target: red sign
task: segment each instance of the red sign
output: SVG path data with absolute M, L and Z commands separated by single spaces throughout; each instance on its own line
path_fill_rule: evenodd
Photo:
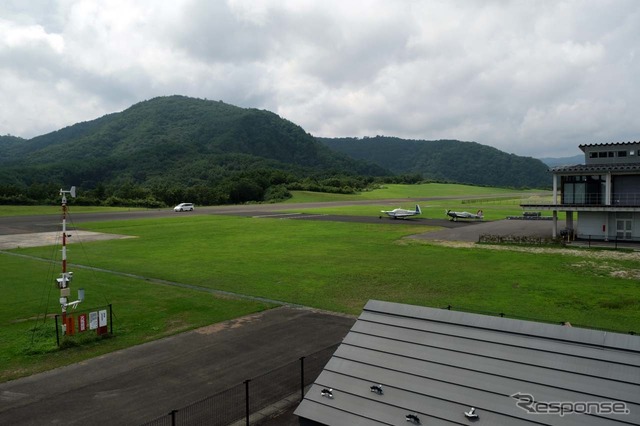
M 82 332 L 86 331 L 87 327 L 87 315 L 85 314 L 80 314 L 78 317 L 78 332 Z

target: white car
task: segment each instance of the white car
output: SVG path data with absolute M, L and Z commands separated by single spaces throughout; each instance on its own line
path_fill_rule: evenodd
M 194 210 L 194 204 L 192 203 L 181 203 L 173 208 L 175 212 L 192 211 Z

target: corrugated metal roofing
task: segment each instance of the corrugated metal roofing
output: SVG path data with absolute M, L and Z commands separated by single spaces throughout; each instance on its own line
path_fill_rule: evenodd
M 389 425 L 408 424 L 405 415 L 416 414 L 423 425 L 475 424 L 480 425 L 607 425 L 640 424 L 640 336 L 591 330 L 379 301 L 369 301 L 355 324 L 295 412 L 298 416 L 325 425 Z M 631 411 L 627 414 L 532 414 L 519 407 L 515 395 L 519 393 L 522 399 L 531 394 L 537 402 L 619 402 Z M 478 419 L 472 421 L 463 414 L 475 406 Z M 372 392 L 371 385 L 382 385 L 382 395 Z M 322 389 L 332 389 L 333 399 L 321 395 Z

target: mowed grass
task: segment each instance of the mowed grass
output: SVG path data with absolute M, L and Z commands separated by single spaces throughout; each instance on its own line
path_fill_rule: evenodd
M 551 202 L 551 192 L 544 190 L 533 190 L 519 191 L 511 189 L 473 186 L 457 184 L 427 183 L 429 184 L 408 185 L 392 184 L 383 186 L 382 188 L 355 194 L 331 194 L 306 191 L 292 191 L 292 198 L 285 203 L 281 211 L 344 215 L 371 216 L 380 216 L 382 210 L 392 210 L 396 208 L 414 209 L 416 204 L 420 204 L 423 214 L 419 217 L 434 219 L 447 218 L 445 210 L 477 212 L 482 209 L 486 220 L 497 220 L 512 216 L 522 215 L 523 211 L 521 204 L 543 204 Z M 374 201 L 381 200 L 380 204 L 354 205 L 346 207 L 313 207 L 293 210 L 285 208 L 287 203 L 295 203 L 358 201 Z M 551 212 L 547 211 L 542 213 L 551 217 Z M 564 220 L 564 214 L 560 213 L 559 218 Z M 425 201 L 424 198 L 436 198 Z
M 0 217 L 15 216 L 40 215 L 60 215 L 61 208 L 60 205 L 53 206 L 14 206 L 0 205 Z M 73 205 L 73 212 L 76 213 L 112 212 L 119 212 L 141 210 L 146 210 L 141 208 L 119 207 L 80 206 Z M 71 206 L 72 201 L 70 203 Z
M 464 248 L 450 248 L 403 238 L 415 233 L 428 232 L 436 228 L 418 225 L 343 223 L 241 217 L 181 215 L 165 219 L 120 221 L 83 224 L 82 229 L 137 237 L 128 239 L 70 244 L 68 254 L 75 276 L 72 289 L 85 288 L 87 300 L 80 306 L 93 307 L 113 303 L 115 338 L 57 351 L 52 317 L 44 321 L 42 315 L 60 313 L 54 281 L 60 265 L 0 253 L 0 287 L 6 295 L 0 301 L 0 382 L 78 361 L 154 339 L 273 307 L 269 304 L 242 299 L 216 297 L 207 292 L 154 283 L 147 280 L 78 268 L 74 264 L 253 296 L 357 315 L 369 298 L 428 306 L 474 310 L 555 322 L 568 321 L 575 325 L 639 332 L 640 324 L 640 288 L 636 280 L 614 277 L 611 272 L 622 271 L 636 277 L 640 268 L 636 261 L 610 260 L 587 260 L 580 256 Z M 488 188 L 487 196 L 478 201 L 474 196 L 421 202 L 426 217 L 444 217 L 444 209 L 476 211 L 480 205 L 488 219 L 501 219 L 506 215 L 521 213 L 520 195 Z M 332 209 L 308 209 L 322 213 L 379 215 L 379 210 L 400 207 L 383 201 L 379 204 Z M 60 257 L 59 246 L 12 250 L 17 253 L 49 260 Z
M 0 304 L 0 382 L 9 380 L 62 366 L 180 332 L 267 309 L 273 306 L 265 303 L 236 299 L 222 298 L 198 291 L 149 283 L 143 280 L 77 268 L 73 268 L 74 278 L 72 285 L 74 300 L 78 288 L 85 288 L 86 299 L 77 309 L 102 307 L 111 303 L 113 307 L 115 338 L 90 342 L 84 345 L 61 350 L 57 347 L 53 314 L 60 314 L 59 292 L 55 286 L 55 280 L 59 272 L 59 264 L 27 259 L 0 253 L 0 267 L 3 277 L 0 284 L 3 294 Z
M 409 234 L 430 231 L 430 227 L 247 218 L 214 216 L 182 216 L 177 218 L 88 224 L 82 228 L 111 233 L 133 235 L 139 238 L 84 244 L 85 250 L 69 249 L 74 262 L 129 273 L 352 314 L 358 314 L 369 298 L 436 307 L 451 306 L 557 322 L 568 321 L 574 324 L 625 331 L 638 329 L 640 322 L 640 289 L 635 280 L 611 277 L 597 268 L 580 266 L 581 258 L 551 253 L 533 253 L 462 248 L 450 248 L 402 239 Z M 638 267 L 631 262 L 607 260 L 606 264 L 614 270 L 632 270 Z M 45 257 L 49 251 L 44 248 L 15 250 L 20 253 Z
M 548 190 L 528 190 L 518 191 L 513 189 L 503 188 L 473 186 L 458 184 L 427 183 L 413 185 L 391 184 L 384 185 L 377 189 L 360 192 L 356 194 L 336 194 L 322 193 L 307 191 L 292 191 L 293 197 L 287 201 L 288 203 L 299 202 L 353 201 L 364 200 L 409 199 L 436 197 L 445 197 L 458 198 L 480 196 L 495 196 L 508 195 L 516 193 L 522 194 L 525 196 L 542 193 L 548 193 Z

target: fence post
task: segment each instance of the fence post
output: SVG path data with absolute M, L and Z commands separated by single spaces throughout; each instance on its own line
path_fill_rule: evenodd
M 110 315 L 109 321 L 110 329 L 110 333 L 113 337 L 113 319 L 112 308 L 112 304 L 109 304 L 109 317 Z
M 304 361 L 305 357 L 303 356 L 301 357 L 300 358 L 300 378 L 301 394 L 300 400 L 301 402 L 304 398 L 304 389 L 305 385 L 304 378 Z
M 175 409 L 170 412 L 171 420 L 171 424 L 172 426 L 176 426 L 177 422 L 176 421 L 176 417 L 178 410 L 175 410 Z
M 245 401 L 246 421 L 246 426 L 249 426 L 250 422 L 249 423 L 250 417 L 250 413 L 249 392 L 249 385 L 250 379 L 248 379 L 244 381 L 245 385 Z

